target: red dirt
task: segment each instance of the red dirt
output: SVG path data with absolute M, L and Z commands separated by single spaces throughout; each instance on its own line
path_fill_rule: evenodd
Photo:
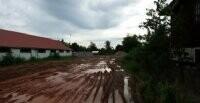
M 116 64 L 115 59 L 108 58 L 104 58 L 96 57 L 97 58 L 92 58 L 74 59 L 69 62 L 63 61 L 52 61 L 46 62 L 42 64 L 34 64 L 36 65 L 31 64 L 21 65 L 20 68 L 26 68 L 28 67 L 30 71 L 22 75 L 16 73 L 15 78 L 11 79 L 10 75 L 8 80 L 5 79 L 0 82 L 0 103 L 131 103 L 133 102 L 130 95 L 128 92 L 129 88 L 124 83 L 125 74 L 123 70 Z M 0 71 L 1 73 L 4 72 L 9 75 L 10 72 L 13 76 L 15 73 L 9 68 L 20 67 L 12 66 L 14 67 L 3 68 L 4 71 Z M 127 77 L 126 80 L 127 83 Z

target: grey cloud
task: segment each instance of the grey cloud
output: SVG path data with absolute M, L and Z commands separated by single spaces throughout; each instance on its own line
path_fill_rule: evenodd
M 99 1 L 98 3 L 94 2 L 91 3 L 90 8 L 96 11 L 106 12 L 115 10 L 121 7 L 126 6 L 127 6 L 129 2 L 126 0 L 107 0 L 107 1 L 109 1 L 110 2 L 106 2 L 102 0 L 96 0 Z
M 99 0 L 94 1 L 92 0 L 44 0 L 40 1 L 40 7 L 54 17 L 60 19 L 64 21 L 70 22 L 72 24 L 84 29 L 106 29 L 115 26 L 120 23 L 120 17 L 121 15 L 115 11 L 117 7 L 118 8 L 123 7 L 128 5 L 129 2 L 126 0 L 103 0 L 105 1 Z M 105 2 L 108 1 L 110 2 Z
M 129 6 L 136 3 L 141 0 L 16 0 L 0 0 L 0 28 L 2 28 L 19 31 L 20 32 L 24 32 L 32 34 L 38 34 L 42 36 L 54 38 L 55 39 L 69 37 L 66 35 L 72 34 L 73 37 L 78 38 L 74 40 L 84 41 L 91 40 L 98 41 L 95 39 L 100 39 L 99 41 L 110 40 L 113 41 L 121 41 L 118 39 L 114 39 L 110 36 L 105 35 L 109 31 L 115 30 L 120 32 L 120 28 L 118 29 L 117 27 L 126 20 L 124 13 L 122 10 L 127 7 L 131 7 Z M 115 37 L 119 37 L 115 31 L 116 35 Z M 140 11 L 133 11 L 133 13 Z M 123 27 L 122 29 L 121 31 L 123 31 Z
M 58 32 L 67 31 L 71 33 L 75 32 L 81 29 L 93 30 L 94 29 L 106 29 L 111 28 L 118 25 L 120 23 L 121 19 L 121 15 L 119 11 L 116 10 L 127 6 L 130 2 L 130 0 L 30 0 L 19 0 L 20 3 L 18 3 L 14 0 L 0 0 L 2 7 L 0 7 L 3 11 L 0 12 L 0 15 L 5 18 L 9 18 L 11 20 L 5 19 L 9 22 L 6 24 L 0 22 L 3 26 L 3 24 L 9 27 L 13 28 L 13 26 L 18 27 L 25 28 L 41 34 L 46 34 L 48 31 L 48 34 L 54 34 Z M 15 22 L 13 23 L 9 23 L 10 20 Z M 55 20 L 50 20 L 53 18 Z

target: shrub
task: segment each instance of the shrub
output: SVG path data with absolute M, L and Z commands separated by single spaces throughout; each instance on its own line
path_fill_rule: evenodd
M 38 59 L 37 58 L 32 56 L 30 59 L 30 61 L 37 61 Z
M 175 88 L 167 83 L 159 83 L 158 85 L 159 87 L 158 91 L 159 89 L 159 91 L 161 102 L 162 103 L 176 103 L 176 94 L 175 90 L 176 92 Z
M 0 63 L 3 67 L 4 66 L 8 65 L 13 64 L 14 60 L 14 57 L 10 54 L 12 53 L 8 53 L 8 55 L 7 53 L 5 57 L 4 55 Z
M 16 57 L 15 59 L 14 57 L 14 64 L 18 64 L 26 62 L 25 61 L 25 59 L 20 57 Z
M 5 66 L 15 64 L 23 63 L 25 60 L 24 58 L 17 57 L 13 57 L 11 53 L 7 53 L 5 57 L 4 55 L 1 61 L 0 60 L 0 65 L 3 66 Z
M 57 53 L 51 53 L 49 57 L 46 59 L 60 59 L 62 57 Z

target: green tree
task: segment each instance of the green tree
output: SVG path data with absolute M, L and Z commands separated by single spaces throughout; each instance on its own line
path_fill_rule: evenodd
M 114 52 L 113 48 L 111 46 L 111 42 L 110 41 L 106 41 L 105 44 L 105 50 L 106 54 L 113 54 Z
M 173 73 L 174 72 L 174 68 L 170 60 L 170 49 L 169 40 L 170 28 L 169 24 L 170 24 L 168 17 L 162 16 L 161 17 L 160 12 L 167 6 L 165 2 L 167 1 L 166 0 L 158 0 L 154 2 L 156 5 L 156 9 L 148 9 L 147 14 L 146 12 L 147 17 L 146 21 L 144 21 L 140 27 L 147 30 L 147 34 L 140 38 L 136 37 L 130 38 L 132 37 L 124 38 L 125 43 L 123 43 L 124 49 L 129 52 L 128 56 L 125 59 L 126 68 L 130 71 L 132 72 L 143 81 L 144 85 L 140 88 L 142 97 L 144 103 L 174 103 L 176 102 L 176 98 L 174 90 L 170 83 L 170 81 L 176 80 L 175 79 Z M 138 46 L 136 43 L 142 39 L 145 42 L 141 43 L 143 44 Z
M 110 41 L 106 41 L 105 44 L 105 48 L 107 51 L 111 51 L 112 50 L 111 43 Z
M 128 36 L 124 38 L 122 42 L 123 46 L 125 52 L 128 52 L 134 48 L 136 48 L 140 46 L 141 46 L 141 44 L 139 40 L 139 37 L 135 35 L 133 36 Z
M 83 46 L 81 46 L 77 43 L 72 43 L 70 46 L 70 48 L 74 51 L 78 52 L 79 51 L 87 51 L 87 48 Z
M 95 43 L 91 42 L 90 43 L 89 47 L 88 45 L 88 50 L 91 51 L 97 51 L 98 49 Z
M 79 51 L 79 45 L 76 43 L 72 43 L 70 47 L 74 50 L 72 51 Z
M 110 55 L 114 53 L 114 50 L 111 46 L 111 42 L 109 41 L 105 41 L 105 43 L 104 48 L 101 48 L 100 50 L 100 54 L 103 55 Z
M 118 51 L 123 51 L 123 46 L 118 44 L 115 49 L 116 53 Z
M 166 70 L 169 70 L 170 63 L 169 58 L 169 53 L 170 49 L 169 40 L 170 28 L 169 24 L 170 24 L 168 17 L 159 15 L 162 10 L 167 6 L 166 1 L 167 0 L 159 0 L 154 2 L 156 5 L 156 9 L 148 9 L 148 12 L 146 13 L 147 17 L 146 21 L 140 26 L 144 28 L 148 31 L 147 35 L 145 35 L 145 41 L 146 41 L 144 45 L 145 51 L 148 51 L 145 53 L 146 57 L 142 59 L 146 60 L 145 63 L 145 64 L 149 64 L 144 68 L 151 68 L 151 72 L 154 72 L 151 74 L 154 74 L 155 78 L 160 75 L 164 76 Z

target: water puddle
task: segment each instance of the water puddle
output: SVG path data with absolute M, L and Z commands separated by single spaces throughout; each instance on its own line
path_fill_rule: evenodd
M 90 73 L 88 74 L 101 72 L 104 73 L 106 72 L 110 73 L 112 71 L 111 68 L 110 69 L 105 61 L 100 61 L 95 67 L 94 69 L 89 69 L 86 71 L 84 72 L 86 73 Z
M 95 66 L 103 66 L 107 65 L 106 61 L 101 61 Z
M 115 103 L 123 103 L 123 100 L 120 94 L 119 95 L 119 90 L 115 90 Z M 129 103 L 129 102 L 128 101 L 128 103 Z
M 68 75 L 70 73 L 58 72 L 57 73 L 57 74 L 46 78 L 47 81 L 50 82 L 57 84 L 62 83 L 64 83 L 65 82 L 64 77 Z
M 111 69 L 110 68 L 106 68 L 104 69 L 90 69 L 85 72 L 87 73 L 91 73 L 89 74 L 93 73 L 97 73 L 100 72 L 105 73 L 106 72 L 110 73 L 111 71 Z
M 121 68 L 121 66 L 119 65 L 116 66 L 119 68 Z
M 128 82 L 129 78 L 130 77 L 125 77 L 124 80 L 124 95 L 127 103 L 134 103 L 134 102 L 131 97 L 131 93 L 129 92 L 130 90 Z
M 109 61 L 111 65 L 112 64 L 115 62 L 115 59 L 111 59 L 111 61 Z
M 109 96 L 108 103 L 113 103 L 114 102 L 113 99 L 113 95 L 111 93 Z
M 118 69 L 120 70 L 115 70 L 119 72 L 124 72 L 124 69 Z
M 94 103 L 101 103 L 101 98 L 103 94 L 103 87 L 100 87 L 100 88 L 95 98 L 95 99 Z
M 76 67 L 78 68 L 85 68 L 90 66 L 90 64 L 81 64 Z
M 71 68 L 72 72 L 77 72 L 82 71 L 91 66 L 91 64 L 78 64 L 80 65 L 75 65 L 72 69 Z

